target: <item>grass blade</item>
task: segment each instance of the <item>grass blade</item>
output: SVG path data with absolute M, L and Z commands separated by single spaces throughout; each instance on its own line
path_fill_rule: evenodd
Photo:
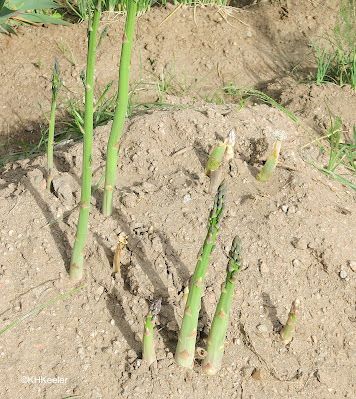
M 6 327 L 0 331 L 0 335 L 2 334 L 17 324 L 33 314 L 56 302 L 84 288 L 84 285 L 81 286 L 76 288 L 70 291 L 39 306 L 31 310 L 31 311 L 24 315 L 19 318 Z

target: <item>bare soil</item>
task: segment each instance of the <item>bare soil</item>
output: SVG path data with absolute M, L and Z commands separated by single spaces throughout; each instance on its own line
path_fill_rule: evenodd
M 341 116 L 344 130 L 351 133 L 356 105 L 355 93 L 348 87 L 322 86 L 299 82 L 316 67 L 309 47 L 311 39 L 333 27 L 337 7 L 303 1 L 287 1 L 287 7 L 263 2 L 233 9 L 235 18 L 214 8 L 182 8 L 160 25 L 175 6 L 152 10 L 137 21 L 137 46 L 133 54 L 132 80 L 158 79 L 174 65 L 174 79 L 164 101 L 186 108 L 172 107 L 133 115 L 125 125 L 119 159 L 113 217 L 105 218 L 101 215 L 102 185 L 93 193 L 82 289 L 26 318 L 0 336 L 0 397 L 6 399 L 82 397 L 90 399 L 135 398 L 242 398 L 247 399 L 302 398 L 354 398 L 356 390 L 356 346 L 355 321 L 356 257 L 352 238 L 356 235 L 355 191 L 323 175 L 304 160 L 312 159 L 321 166 L 327 164 L 327 157 L 312 143 L 312 138 L 282 112 L 263 104 L 249 104 L 241 109 L 235 103 L 218 105 L 202 101 L 228 82 L 260 88 L 291 110 L 314 136 L 323 135 L 329 122 L 328 107 L 335 116 Z M 0 310 L 1 328 L 37 307 L 76 287 L 67 275 L 77 221 L 81 170 L 81 143 L 68 143 L 55 150 L 54 194 L 45 191 L 45 155 L 5 165 L 0 178 Z M 183 311 L 182 290 L 195 268 L 197 253 L 205 239 L 208 214 L 213 202 L 204 168 L 215 141 L 226 136 L 232 127 L 237 133 L 235 156 L 225 174 L 228 189 L 226 209 L 208 271 L 199 324 L 197 346 L 204 347 L 219 296 L 232 238 L 238 233 L 244 248 L 244 266 L 240 273 L 231 312 L 222 370 L 214 378 L 203 375 L 198 359 L 192 371 L 180 368 L 173 359 Z M 3 142 L 37 140 L 42 121 L 37 101 L 49 110 L 51 70 L 55 54 L 60 60 L 68 94 L 83 95 L 78 73 L 85 66 L 86 28 L 85 24 L 68 27 L 20 28 L 20 37 L 1 37 L 1 125 Z M 117 76 L 123 20 L 110 21 L 109 35 L 98 54 L 96 77 L 99 89 Z M 156 328 L 157 364 L 150 370 L 142 360 L 141 345 L 144 318 L 152 301 L 162 296 L 162 305 Z M 255 178 L 273 146 L 274 137 L 283 131 L 284 137 L 279 165 L 270 183 L 260 183 Z M 98 183 L 105 167 L 106 144 L 110 129 L 110 125 L 95 129 L 92 184 Z M 287 348 L 280 342 L 279 331 L 286 321 L 291 302 L 298 297 L 302 304 L 295 337 Z M 121 232 L 128 236 L 120 275 L 111 273 L 115 249 Z M 70 45 L 79 65 L 73 67 L 56 46 L 61 37 Z M 41 382 L 22 379 L 38 377 L 63 378 L 65 382 Z M 266 370 L 263 381 L 252 378 L 256 370 Z M 41 59 L 43 67 L 34 66 Z

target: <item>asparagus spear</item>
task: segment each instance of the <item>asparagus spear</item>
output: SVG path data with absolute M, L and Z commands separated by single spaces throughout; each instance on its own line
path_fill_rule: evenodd
M 56 102 L 60 88 L 62 84 L 62 79 L 60 76 L 60 69 L 58 61 L 56 57 L 52 77 L 52 94 L 51 109 L 49 127 L 48 135 L 47 152 L 47 183 L 46 187 L 48 191 L 51 191 L 52 182 L 53 178 L 53 158 L 54 138 L 55 122 L 55 118 Z
M 70 276 L 72 280 L 79 280 L 82 278 L 83 270 L 84 246 L 85 247 L 90 210 L 92 171 L 92 157 L 93 135 L 93 113 L 94 77 L 97 35 L 101 12 L 101 0 L 97 0 L 94 12 L 93 20 L 88 22 L 88 32 L 89 38 L 86 73 L 85 92 L 85 108 L 83 154 L 82 169 L 80 209 L 74 246 L 71 259 L 70 270 Z
M 223 178 L 223 166 L 224 160 L 230 162 L 233 158 L 234 154 L 235 136 L 235 131 L 232 129 L 229 133 L 228 137 L 222 142 L 217 142 L 210 156 L 206 166 L 206 174 L 210 177 L 210 181 L 209 192 L 211 193 L 215 192 L 218 186 Z
M 211 375 L 215 375 L 221 367 L 221 364 L 224 352 L 224 344 L 232 300 L 238 272 L 242 266 L 242 256 L 241 243 L 238 237 L 236 236 L 233 241 L 229 256 L 229 261 L 227 267 L 227 274 L 225 282 L 222 285 L 222 289 L 220 299 L 218 303 L 207 342 L 207 355 L 203 361 L 202 366 L 204 373 Z
M 209 216 L 208 227 L 208 232 L 201 250 L 200 251 L 196 267 L 189 290 L 189 293 L 185 309 L 180 332 L 178 336 L 178 342 L 176 350 L 175 359 L 182 367 L 193 368 L 196 337 L 197 333 L 197 327 L 205 276 L 211 253 L 213 249 L 216 237 L 219 229 L 219 225 L 223 215 L 223 210 L 225 206 L 225 198 L 226 186 L 224 180 L 220 185 L 214 200 L 214 204 Z
M 291 342 L 293 338 L 295 330 L 296 321 L 299 311 L 300 301 L 301 300 L 297 299 L 293 301 L 286 324 L 280 333 L 280 336 L 283 344 L 286 345 Z
M 264 182 L 269 181 L 278 162 L 278 158 L 281 146 L 281 140 L 276 140 L 273 147 L 272 154 L 270 155 L 261 171 L 257 174 L 256 179 L 259 181 Z
M 143 343 L 143 359 L 147 362 L 149 367 L 156 360 L 156 356 L 155 352 L 153 335 L 153 331 L 155 320 L 157 316 L 160 311 L 162 298 L 160 298 L 152 304 L 146 318 L 144 326 Z
M 117 161 L 119 149 L 120 139 L 122 132 L 126 115 L 128 102 L 129 86 L 131 56 L 133 41 L 134 29 L 137 7 L 137 0 L 128 0 L 126 21 L 125 26 L 125 30 L 123 38 L 120 62 L 119 71 L 118 100 L 113 121 L 107 147 L 107 154 L 105 176 L 104 194 L 103 201 L 102 211 L 105 216 L 110 216 L 112 212 L 113 195 L 115 184 L 117 165 Z

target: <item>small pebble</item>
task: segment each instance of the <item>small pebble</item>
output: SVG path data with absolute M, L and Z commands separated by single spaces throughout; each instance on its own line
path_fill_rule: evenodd
M 347 272 L 345 270 L 341 270 L 339 274 L 339 275 L 341 279 L 345 279 L 347 276 Z
M 258 381 L 263 381 L 267 379 L 267 373 L 265 369 L 258 369 L 252 374 L 252 378 L 253 378 Z
M 188 202 L 192 200 L 190 199 L 192 199 L 190 194 L 186 194 L 183 198 L 183 203 L 187 203 Z
M 110 324 L 114 326 L 115 325 L 115 321 L 116 320 L 112 319 L 110 320 Z
M 288 211 L 288 207 L 289 209 L 288 205 L 282 205 L 281 209 L 282 209 L 283 212 L 287 213 Z
M 268 331 L 267 327 L 265 325 L 261 324 L 260 323 L 257 327 L 257 330 L 262 333 L 264 333 Z
M 301 266 L 301 262 L 297 259 L 294 259 L 292 262 L 292 263 L 294 267 L 300 267 Z

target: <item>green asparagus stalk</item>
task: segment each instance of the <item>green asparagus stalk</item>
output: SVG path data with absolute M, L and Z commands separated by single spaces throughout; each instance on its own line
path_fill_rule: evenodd
M 81 280 L 83 272 L 83 255 L 86 239 L 89 218 L 91 194 L 92 166 L 93 122 L 94 71 L 95 67 L 96 45 L 98 29 L 101 12 L 101 0 L 97 0 L 93 18 L 93 21 L 89 21 L 88 29 L 89 37 L 86 74 L 85 89 L 85 106 L 84 129 L 83 157 L 80 208 L 78 223 L 74 246 L 71 260 L 70 271 L 70 277 L 74 280 Z
M 125 32 L 123 37 L 119 73 L 118 96 L 118 101 L 111 130 L 107 148 L 107 153 L 103 204 L 102 211 L 105 216 L 110 216 L 112 212 L 113 191 L 114 191 L 117 166 L 117 160 L 119 148 L 119 142 L 123 128 L 127 110 L 129 86 L 131 55 L 133 41 L 134 27 L 137 8 L 137 0 L 128 0 L 127 13 L 125 27 Z
M 147 362 L 149 367 L 156 360 L 156 354 L 155 354 L 153 330 L 155 322 L 157 316 L 160 311 L 162 298 L 160 298 L 155 302 L 153 303 L 146 317 L 144 326 L 143 341 L 143 359 Z
M 194 363 L 195 346 L 197 331 L 197 327 L 205 276 L 211 254 L 213 250 L 216 237 L 219 230 L 219 225 L 223 215 L 223 210 L 225 206 L 225 200 L 226 186 L 224 180 L 220 185 L 214 200 L 214 204 L 209 216 L 208 225 L 208 232 L 203 245 L 199 253 L 195 270 L 190 287 L 181 327 L 178 337 L 178 342 L 175 357 L 176 361 L 183 367 L 192 368 Z
M 237 235 L 233 240 L 231 249 L 229 253 L 229 261 L 227 267 L 227 274 L 226 279 L 222 286 L 221 294 L 213 320 L 207 343 L 207 355 L 202 363 L 203 372 L 209 375 L 215 375 L 220 370 L 224 351 L 224 345 L 233 295 L 238 273 L 243 264 L 242 256 L 241 243 Z
M 301 300 L 297 299 L 292 303 L 287 322 L 283 329 L 281 330 L 280 335 L 283 344 L 286 345 L 290 343 L 293 338 L 295 330 L 296 321 L 299 311 L 300 301 Z
M 270 156 L 267 160 L 265 164 L 260 173 L 257 174 L 256 178 L 258 181 L 265 182 L 270 180 L 278 162 L 278 159 L 281 146 L 281 140 L 276 140 L 275 144 L 274 142 L 274 147 Z
M 60 76 L 60 69 L 59 64 L 57 58 L 55 58 L 54 68 L 52 76 L 52 94 L 51 109 L 49 126 L 47 148 L 47 184 L 46 186 L 48 191 L 51 191 L 52 182 L 53 178 L 53 155 L 54 141 L 55 119 L 56 102 L 58 95 L 58 93 L 62 84 L 62 80 Z

